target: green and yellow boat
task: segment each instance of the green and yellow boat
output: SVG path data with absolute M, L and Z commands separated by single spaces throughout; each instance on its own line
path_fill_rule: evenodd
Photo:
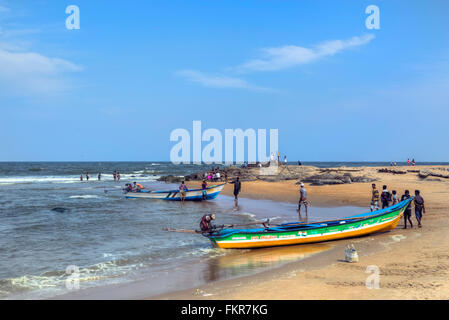
M 395 228 L 403 215 L 404 211 L 413 199 L 413 197 L 388 208 L 364 214 L 347 217 L 343 219 L 337 220 L 308 223 L 288 223 L 272 226 L 267 226 L 263 228 L 245 229 L 224 229 L 216 231 L 202 235 L 208 237 L 214 246 L 219 248 L 242 249 L 268 247 L 313 243 L 347 238 L 364 236 L 369 234 L 389 231 Z

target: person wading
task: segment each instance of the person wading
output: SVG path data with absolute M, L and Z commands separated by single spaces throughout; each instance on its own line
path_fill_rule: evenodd
M 411 220 L 411 216 L 412 212 L 411 203 L 409 203 L 409 204 L 405 210 L 404 213 L 404 229 L 407 229 L 407 220 L 408 220 L 410 224 L 410 228 L 413 228 L 413 224 Z M 410 195 L 409 190 L 405 190 L 405 194 L 401 196 L 401 201 L 404 201 L 410 199 L 411 196 Z
M 215 214 L 207 214 L 203 216 L 200 222 L 200 228 L 203 233 L 212 233 L 215 228 L 214 227 L 212 224 L 212 221 L 215 220 Z
M 185 181 L 182 181 L 181 185 L 179 186 L 180 196 L 181 204 L 185 203 L 183 202 L 185 201 L 187 188 L 185 184 Z
M 234 189 L 233 193 L 235 198 L 234 202 L 236 207 L 238 206 L 238 196 L 241 190 L 241 183 L 239 178 L 238 176 L 234 182 L 233 181 L 234 185 Z
M 305 208 L 306 216 L 306 220 L 308 216 L 308 205 L 307 196 L 307 192 L 303 183 L 301 183 L 300 186 L 300 195 L 298 205 L 298 209 L 297 209 L 300 221 L 302 219 L 301 214 L 301 206 L 302 204 Z

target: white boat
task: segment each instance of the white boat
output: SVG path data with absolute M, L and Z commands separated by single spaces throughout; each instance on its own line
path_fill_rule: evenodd
M 158 191 L 143 190 L 137 191 L 125 192 L 125 198 L 136 198 L 155 199 L 176 201 L 180 201 L 181 199 L 179 190 L 163 191 Z M 186 192 L 185 200 L 190 201 L 199 201 L 203 200 L 203 189 L 188 189 Z M 214 185 L 206 188 L 206 200 L 210 200 L 215 199 L 222 190 L 226 184 L 222 184 L 218 185 Z

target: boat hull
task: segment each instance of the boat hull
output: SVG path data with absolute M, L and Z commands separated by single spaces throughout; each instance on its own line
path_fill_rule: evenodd
M 125 198 L 133 198 L 156 199 L 172 201 L 180 201 L 181 199 L 179 190 L 173 190 L 171 191 L 151 191 L 133 192 L 129 192 L 125 193 Z M 222 190 L 226 184 L 220 184 L 222 185 L 211 186 L 206 189 L 206 200 L 212 200 L 216 198 Z M 199 201 L 203 200 L 203 190 L 199 189 L 187 190 L 185 200 L 188 201 Z
M 389 231 L 395 228 L 399 222 L 410 200 L 397 205 L 389 209 L 381 210 L 372 213 L 370 217 L 363 219 L 348 218 L 336 221 L 332 224 L 321 223 L 305 225 L 298 228 L 289 230 L 281 228 L 254 229 L 244 230 L 240 232 L 235 230 L 230 233 L 230 231 L 214 234 L 208 237 L 216 248 L 242 249 L 268 247 L 312 243 L 364 236 L 369 234 Z M 275 229 L 284 229 L 279 232 Z

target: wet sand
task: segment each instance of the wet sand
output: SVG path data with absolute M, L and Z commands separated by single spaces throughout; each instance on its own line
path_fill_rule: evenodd
M 429 170 L 433 172 L 447 174 L 447 167 L 437 166 L 395 167 L 394 169 L 408 172 L 403 174 L 380 173 L 377 168 L 371 167 L 357 168 L 357 174 L 377 179 L 376 184 L 379 190 L 385 183 L 390 191 L 396 190 L 401 196 L 406 188 L 413 194 L 415 189 L 419 189 L 426 202 L 426 212 L 423 218 L 423 228 L 418 229 L 414 215 L 412 213 L 413 229 L 403 230 L 403 221 L 391 232 L 359 238 L 328 242 L 331 248 L 301 260 L 253 275 L 230 280 L 213 282 L 205 286 L 152 297 L 149 299 L 235 299 L 239 300 L 252 299 L 449 299 L 449 233 L 449 178 L 420 178 L 417 172 L 406 171 Z M 345 205 L 369 207 L 371 195 L 371 183 L 355 183 L 327 186 L 306 186 L 312 206 L 340 206 Z M 275 182 L 255 181 L 243 182 L 241 197 L 256 199 L 265 199 L 295 203 L 298 199 L 298 191 L 297 180 Z M 379 289 L 371 289 L 366 286 L 366 280 L 371 274 L 366 272 L 368 266 L 375 266 L 380 272 Z M 343 262 L 345 245 L 353 243 L 358 251 L 360 262 L 351 264 Z M 232 185 L 227 185 L 222 192 L 228 195 L 232 195 Z M 281 248 L 271 248 L 281 258 L 284 254 Z M 263 255 L 261 250 L 252 250 L 251 256 Z

